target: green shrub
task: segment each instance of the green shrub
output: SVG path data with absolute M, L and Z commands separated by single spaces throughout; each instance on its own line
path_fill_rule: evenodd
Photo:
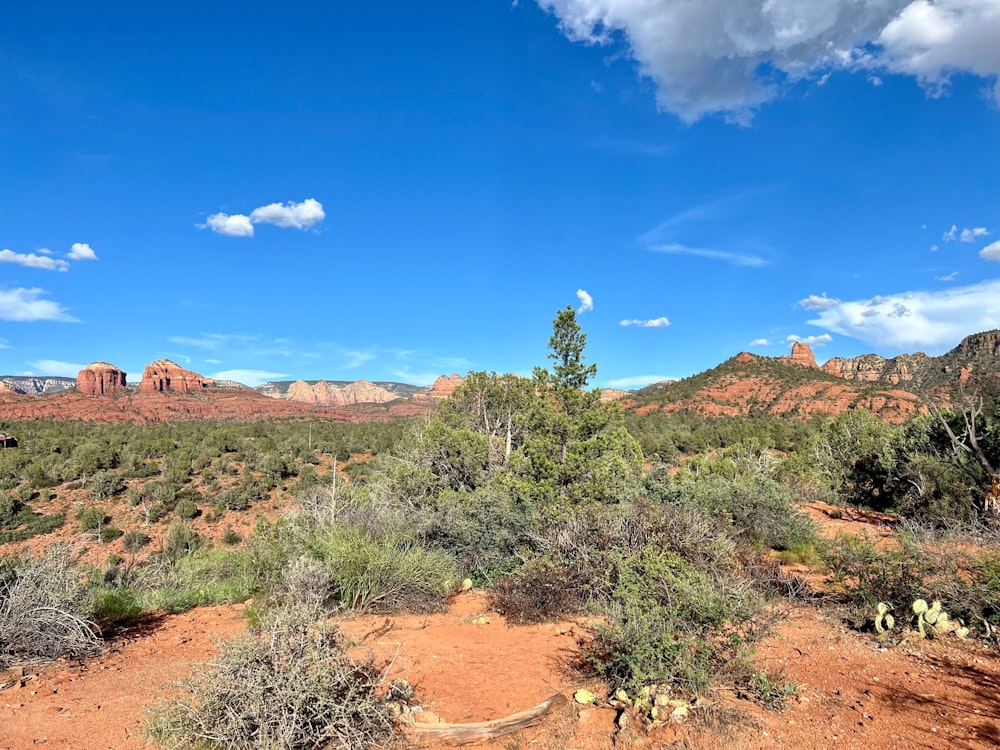
M 77 515 L 77 519 L 80 521 L 82 531 L 93 531 L 100 532 L 100 529 L 110 520 L 104 509 L 94 506 L 80 510 Z
M 123 547 L 126 552 L 133 554 L 137 553 L 151 541 L 149 536 L 142 532 L 137 530 L 132 530 L 125 534 L 123 540 Z
M 109 525 L 101 528 L 99 534 L 99 538 L 101 542 L 107 544 L 117 539 L 123 535 L 123 532 L 118 528 Z
M 794 507 L 794 498 L 788 490 L 774 480 L 763 476 L 755 475 L 735 481 L 729 481 L 719 475 L 686 480 L 670 487 L 664 493 L 663 502 L 670 504 L 694 506 L 714 517 L 728 518 L 736 531 L 746 534 L 755 542 L 769 549 L 785 550 L 801 544 L 814 542 L 816 538 L 814 527 L 810 519 Z
M 314 623 L 319 613 L 312 608 L 282 608 L 270 614 L 262 626 L 223 644 L 216 659 L 184 684 L 185 693 L 176 702 L 164 704 L 152 713 L 147 732 L 157 743 L 174 748 L 227 748 L 236 750 L 330 748 L 353 750 L 390 746 L 395 736 L 394 723 L 385 701 L 379 697 L 383 678 L 370 659 L 357 663 L 349 657 L 345 640 L 338 630 Z
M 98 499 L 105 499 L 121 493 L 125 490 L 125 483 L 122 477 L 116 472 L 104 470 L 98 472 L 88 480 L 87 486 L 91 494 Z
M 175 508 L 176 515 L 183 520 L 190 520 L 199 515 L 200 511 L 196 503 L 191 500 L 186 499 L 180 501 Z
M 240 544 L 243 540 L 243 536 L 228 525 L 223 531 L 222 540 L 223 544 L 230 546 L 234 546 Z
M 441 552 L 427 550 L 412 543 L 391 538 L 380 539 L 351 528 L 336 528 L 311 542 L 311 553 L 325 564 L 330 575 L 333 595 L 344 606 L 356 611 L 387 613 L 401 611 L 424 612 L 440 611 L 459 581 L 458 571 L 452 558 Z
M 167 558 L 176 560 L 200 548 L 202 544 L 202 538 L 188 525 L 182 522 L 178 522 L 169 529 L 165 540 L 163 553 Z
M 124 588 L 100 588 L 92 593 L 92 611 L 94 620 L 103 628 L 124 625 L 132 622 L 142 614 L 143 609 L 139 595 L 135 590 Z

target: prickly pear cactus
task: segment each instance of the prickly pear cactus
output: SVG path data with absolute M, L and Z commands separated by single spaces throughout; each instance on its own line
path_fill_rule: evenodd
M 888 612 L 893 608 L 889 603 L 879 602 L 876 609 L 875 628 L 877 633 L 882 634 L 894 628 L 895 622 L 893 615 Z

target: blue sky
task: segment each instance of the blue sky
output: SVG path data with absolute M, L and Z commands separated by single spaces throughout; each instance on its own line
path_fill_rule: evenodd
M 438 374 L 482 369 L 526 373 L 543 363 L 556 309 L 576 305 L 601 386 L 630 387 L 705 370 L 741 350 L 777 356 L 799 339 L 813 343 L 819 359 L 865 353 L 944 352 L 971 332 L 1000 327 L 1000 0 L 646 0 L 449 1 L 433 3 L 84 3 L 39 0 L 6 8 L 0 37 L 0 373 L 70 375 L 93 360 L 111 361 L 137 379 L 145 363 L 164 357 L 202 373 L 256 383 L 272 379 L 371 379 L 427 383 Z

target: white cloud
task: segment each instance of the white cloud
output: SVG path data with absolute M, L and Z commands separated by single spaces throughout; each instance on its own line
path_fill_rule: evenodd
M 580 306 L 576 312 L 582 313 L 592 311 L 594 308 L 592 296 L 586 291 L 582 289 L 578 289 L 576 295 L 580 302 Z
M 704 248 L 697 248 L 675 243 L 670 243 L 651 247 L 652 250 L 669 254 L 688 255 L 716 260 L 721 260 L 737 266 L 752 267 L 760 267 L 767 265 L 769 261 L 758 256 Z
M 607 381 L 608 387 L 624 389 L 643 387 L 655 383 L 677 380 L 677 378 L 661 375 L 638 375 L 614 379 Z
M 195 225 L 199 228 L 208 228 L 218 234 L 237 237 L 254 237 L 254 224 L 270 224 L 284 228 L 308 229 L 325 219 L 325 214 L 322 204 L 314 198 L 309 198 L 301 202 L 273 203 L 256 208 L 249 214 L 228 214 L 220 212 L 209 215 L 205 224 Z
M 248 216 L 241 214 L 235 214 L 231 215 L 219 212 L 207 217 L 205 225 L 198 225 L 202 228 L 206 227 L 215 233 L 227 236 L 240 237 L 253 237 L 254 229 Z
M 882 72 L 912 75 L 934 95 L 940 93 L 953 73 L 966 72 L 989 79 L 1000 71 L 1000 7 L 995 0 L 864 0 L 582 0 L 537 0 L 538 4 L 557 18 L 562 31 L 571 41 L 603 46 L 623 40 L 641 75 L 656 83 L 658 105 L 690 123 L 713 112 L 726 113 L 729 119 L 746 123 L 758 106 L 774 98 L 796 80 L 822 79 L 834 70 L 862 71 L 875 86 Z
M 749 346 L 753 347 L 764 346 L 770 346 L 774 344 L 765 338 L 757 338 L 750 342 Z
M 961 233 L 960 238 L 962 242 L 970 243 L 975 242 L 977 238 L 988 236 L 989 233 L 985 227 L 977 227 L 975 228 L 964 228 Z
M 840 300 L 835 298 L 828 298 L 825 292 L 821 295 L 811 295 L 795 303 L 800 307 L 807 310 L 822 310 L 840 304 Z
M 40 374 L 55 377 L 76 377 L 80 371 L 84 369 L 87 365 L 46 359 L 28 363 Z
M 996 76 L 1000 71 L 1000 6 L 993 0 L 912 0 L 882 30 L 877 40 L 882 46 L 877 62 L 890 71 L 914 76 L 934 95 L 940 95 L 947 86 L 950 75 L 955 72 L 967 72 L 987 78 Z M 995 83 L 995 95 L 1000 102 L 1000 84 Z
M 633 326 L 647 328 L 660 328 L 670 326 L 669 320 L 665 317 L 660 317 L 655 319 L 641 320 L 636 319 L 630 320 L 620 320 L 620 326 Z
M 803 337 L 792 334 L 787 336 L 785 341 L 789 343 L 802 343 L 811 346 L 820 346 L 833 340 L 831 335 L 825 334 Z
M 66 261 L 49 257 L 46 255 L 36 255 L 32 253 L 18 253 L 8 249 L 0 250 L 0 263 L 12 263 L 31 268 L 64 272 L 68 270 L 69 265 Z
M 936 281 L 948 282 L 953 281 L 960 274 L 956 271 L 951 273 L 944 275 L 934 277 Z
M 254 387 L 270 381 L 282 379 L 289 377 L 288 374 L 258 370 L 246 369 L 233 369 L 230 370 L 218 372 L 210 376 L 213 380 L 232 380 L 248 386 Z
M 44 321 L 76 322 L 75 318 L 70 315 L 61 305 L 53 301 L 39 298 L 47 292 L 38 288 L 16 288 L 5 291 L 0 290 L 0 319 L 10 321 L 21 322 Z
M 70 252 L 65 256 L 73 260 L 77 261 L 94 260 L 98 259 L 94 250 L 86 243 L 81 243 L 77 242 L 72 244 Z
M 995 261 L 1000 261 L 1000 241 L 989 244 L 981 250 L 979 254 L 984 260 Z
M 201 333 L 198 337 L 186 336 L 169 336 L 168 341 L 184 346 L 191 346 L 204 349 L 213 350 L 223 346 L 242 345 L 248 345 L 256 342 L 260 339 L 256 336 L 240 334 Z
M 292 201 L 285 203 L 274 203 L 254 209 L 250 215 L 250 221 L 256 224 L 266 223 L 285 228 L 307 229 L 326 219 L 322 204 L 313 198 L 309 198 L 300 203 Z
M 929 247 L 931 252 L 936 252 L 939 250 L 939 246 L 937 244 L 933 244 Z
M 970 243 L 974 242 L 978 239 L 989 235 L 989 231 L 984 227 L 964 228 L 960 230 L 954 223 L 951 228 L 942 235 L 943 241 L 948 242 L 957 240 L 966 243 Z M 936 249 L 936 246 L 931 248 Z
M 991 280 L 972 285 L 933 291 L 911 291 L 842 303 L 822 311 L 810 324 L 878 346 L 911 352 L 920 348 L 930 353 L 943 351 L 956 344 L 968 334 L 1000 327 L 1000 280 Z M 996 252 L 1000 260 L 1000 246 Z
M 415 385 L 422 386 L 432 385 L 442 373 L 438 371 L 432 372 L 414 372 L 407 368 L 392 370 L 394 376 L 400 378 L 402 382 Z

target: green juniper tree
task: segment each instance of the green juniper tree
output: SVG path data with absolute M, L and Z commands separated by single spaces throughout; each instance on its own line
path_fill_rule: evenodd
M 601 403 L 600 390 L 586 391 L 586 387 L 597 372 L 597 365 L 585 363 L 586 334 L 582 332 L 572 306 L 559 310 L 553 324 L 549 358 L 555 362 L 551 372 L 541 367 L 535 369 L 534 380 L 538 396 L 524 415 L 525 435 L 522 447 L 512 462 L 515 469 L 517 494 L 521 499 L 550 504 L 575 504 L 589 501 L 610 502 L 620 500 L 633 481 L 641 477 L 642 451 L 626 429 L 623 411 L 618 403 Z

